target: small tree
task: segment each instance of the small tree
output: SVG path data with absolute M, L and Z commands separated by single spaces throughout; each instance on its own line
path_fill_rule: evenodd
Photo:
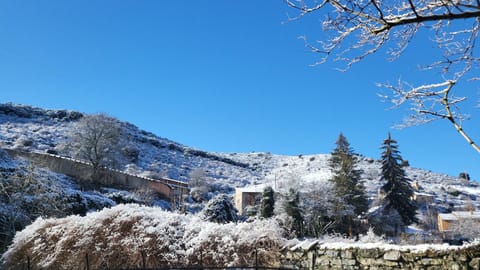
M 209 201 L 205 207 L 202 212 L 203 219 L 209 221 L 219 223 L 223 223 L 234 222 L 238 221 L 237 211 L 229 197 L 225 194 L 219 194 Z
M 207 199 L 208 192 L 209 190 L 207 181 L 206 176 L 203 169 L 199 168 L 196 168 L 190 172 L 189 175 L 189 184 L 190 190 L 191 188 L 190 194 L 193 200 L 197 202 L 202 202 Z
M 334 206 L 336 201 L 335 189 L 334 184 L 330 181 L 311 183 L 306 185 L 302 194 L 303 203 L 302 207 L 304 211 L 303 220 L 304 218 L 304 234 L 310 236 L 315 237 L 319 237 L 329 231 L 335 226 L 336 222 L 334 218 L 335 214 L 335 210 Z
M 71 133 L 68 144 L 68 149 L 72 152 L 74 157 L 89 161 L 92 167 L 92 179 L 97 180 L 99 169 L 103 166 L 107 166 L 113 164 L 115 160 L 115 155 L 119 150 L 119 146 L 121 130 L 117 120 L 105 114 L 96 114 L 94 115 L 87 115 L 80 119 Z
M 303 233 L 303 220 L 304 222 L 302 211 L 300 207 L 300 198 L 299 193 L 296 189 L 290 188 L 287 194 L 285 199 L 284 204 L 285 213 L 293 219 L 293 227 L 292 229 L 297 236 L 301 236 Z
M 273 217 L 274 213 L 274 203 L 275 205 L 274 191 L 272 187 L 268 186 L 264 190 L 262 194 L 261 209 L 261 216 L 265 218 Z
M 451 228 L 455 238 L 465 238 L 472 239 L 472 240 L 479 237 L 480 233 L 480 226 L 478 226 L 478 221 L 472 218 L 463 218 L 454 223 Z
M 346 137 L 341 132 L 336 143 L 336 147 L 333 151 L 330 160 L 330 166 L 333 172 L 333 176 L 331 180 L 335 186 L 336 201 L 335 205 L 337 224 L 337 228 L 343 233 L 348 233 L 351 237 L 354 232 L 354 228 L 359 228 L 358 226 L 354 226 L 358 216 L 364 215 L 368 208 L 368 201 L 366 196 L 365 189 L 361 181 L 361 170 L 357 169 L 358 160 Z M 356 229 L 354 233 L 359 233 Z
M 402 158 L 398 149 L 397 142 L 391 138 L 389 133 L 387 139 L 385 139 L 381 148 L 383 149 L 382 158 L 382 173 L 381 180 L 386 181 L 382 188 L 385 193 L 385 197 L 386 209 L 388 210 L 392 208 L 396 210 L 401 217 L 404 225 L 408 225 L 414 222 L 418 222 L 416 216 L 417 206 L 412 198 L 414 191 L 401 165 Z

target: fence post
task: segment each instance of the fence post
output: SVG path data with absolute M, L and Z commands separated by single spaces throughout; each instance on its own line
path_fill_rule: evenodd
M 203 268 L 203 251 L 200 251 L 200 267 Z
M 31 270 L 31 263 L 30 258 L 31 257 L 27 256 L 27 270 Z
M 256 246 L 255 249 L 255 269 L 258 269 L 258 250 Z
M 89 261 L 88 253 L 85 254 L 86 264 L 86 270 L 90 270 Z
M 142 261 L 142 269 L 146 269 L 146 255 L 144 250 L 141 251 Z

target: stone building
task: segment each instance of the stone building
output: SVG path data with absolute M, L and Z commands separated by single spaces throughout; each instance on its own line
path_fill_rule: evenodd
M 238 212 L 239 215 L 243 215 L 245 212 L 245 208 L 249 206 L 256 206 L 260 204 L 262 196 L 263 188 L 263 187 L 254 186 L 252 187 L 240 188 L 236 188 L 235 191 L 235 207 L 237 208 Z
M 472 221 L 476 222 L 480 227 L 480 212 L 478 211 L 453 211 L 455 212 L 447 213 L 442 213 L 438 214 L 438 228 L 440 232 L 447 232 L 452 230 L 454 225 L 464 221 Z

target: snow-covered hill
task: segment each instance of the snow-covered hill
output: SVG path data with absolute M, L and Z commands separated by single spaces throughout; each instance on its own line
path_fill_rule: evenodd
M 119 122 L 123 130 L 124 141 L 119 166 L 121 170 L 130 171 L 134 170 L 141 174 L 161 174 L 177 180 L 188 181 L 190 172 L 197 168 L 201 168 L 209 180 L 215 183 L 217 188 L 223 191 L 232 192 L 234 187 L 268 184 L 278 188 L 286 187 L 293 183 L 299 187 L 308 183 L 320 185 L 327 182 L 331 174 L 328 165 L 329 154 L 290 156 L 285 156 L 268 153 L 212 153 L 192 148 L 139 129 L 131 123 Z M 8 104 L 0 104 L 0 147 L 9 148 L 18 148 L 31 151 L 60 152 L 61 147 L 74 125 L 84 114 L 65 110 L 47 110 L 28 106 Z M 459 178 L 410 167 L 406 167 L 407 176 L 418 183 L 421 188 L 419 192 L 426 194 L 434 195 L 438 204 L 443 204 L 448 208 L 461 207 L 467 200 L 478 206 L 477 198 L 480 194 L 480 189 L 474 180 L 466 183 Z M 379 181 L 380 165 L 378 161 L 371 158 L 360 157 L 360 165 L 368 192 L 373 198 L 382 184 Z M 131 153 L 136 153 L 132 158 Z

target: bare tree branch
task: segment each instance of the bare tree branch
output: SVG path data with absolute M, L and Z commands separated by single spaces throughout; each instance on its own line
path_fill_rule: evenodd
M 343 71 L 347 70 L 354 64 L 386 47 L 391 60 L 398 59 L 420 29 L 431 29 L 432 36 L 431 41 L 441 53 L 437 59 L 424 66 L 422 70 L 433 72 L 442 78 L 442 82 L 411 86 L 402 81 L 396 86 L 385 84 L 379 85 L 394 94 L 386 97 L 396 107 L 405 105 L 410 107 L 412 114 L 404 121 L 404 126 L 422 124 L 437 120 L 448 120 L 459 134 L 480 154 L 480 148 L 462 127 L 462 121 L 468 118 L 460 112 L 460 106 L 467 96 L 455 96 L 454 91 L 459 82 L 472 82 L 478 80 L 478 77 L 469 78 L 470 71 L 480 64 L 480 59 L 476 54 L 475 46 L 480 30 L 480 0 L 403 0 L 393 1 L 371 0 L 324 0 L 320 2 L 313 0 L 285 0 L 286 4 L 298 12 L 297 19 L 312 14 L 321 14 L 322 38 L 312 45 L 304 36 L 305 46 L 320 55 L 320 60 L 314 65 L 324 63 L 330 59 L 345 63 L 345 68 L 338 68 Z

